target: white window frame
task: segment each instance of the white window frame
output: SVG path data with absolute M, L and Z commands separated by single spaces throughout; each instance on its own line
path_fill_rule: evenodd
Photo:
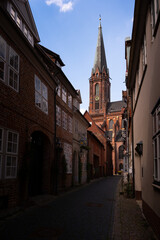
M 7 155 L 6 154 L 5 163 L 5 178 L 7 179 L 11 179 L 16 178 L 17 174 L 17 156 Z M 8 157 L 11 158 L 11 165 L 9 166 L 7 166 L 7 159 Z M 8 168 L 10 168 L 10 170 L 11 174 L 9 176 L 7 173 Z M 13 160 L 14 158 L 16 160 L 16 164 L 14 165 L 12 164 Z M 14 175 L 12 172 L 14 168 Z
M 146 39 L 146 35 L 145 33 L 144 37 L 142 49 L 142 61 L 143 65 L 142 63 L 143 67 L 143 72 L 145 68 L 145 67 L 147 64 L 147 52 Z
M 8 70 L 8 86 L 9 86 L 13 89 L 18 92 L 19 90 L 19 56 L 15 50 L 11 47 L 9 49 L 9 55 Z M 15 58 L 15 54 L 18 58 L 17 66 L 18 66 L 16 70 L 15 66 L 11 65 L 10 62 L 11 54 L 13 54 Z M 10 71 L 12 71 L 14 77 L 13 76 L 13 87 L 10 83 Z M 15 81 L 14 76 L 15 78 L 16 75 L 17 77 L 17 81 Z M 17 83 L 16 86 L 17 85 L 15 88 L 15 82 Z
M 63 111 L 62 112 L 62 126 L 66 131 L 67 129 L 67 113 Z
M 72 119 L 69 115 L 68 117 L 68 129 L 71 134 L 72 132 Z
M 19 137 L 18 133 L 11 130 L 7 130 L 7 134 L 6 149 L 6 153 L 9 154 L 17 155 L 18 153 L 19 138 Z M 12 141 L 9 140 L 9 133 L 13 134 L 11 135 L 16 135 L 17 137 L 17 141 L 16 142 Z M 12 147 L 12 150 L 10 151 L 8 151 L 8 144 L 10 143 Z M 13 151 L 13 146 L 16 145 L 16 152 Z M 13 136 L 12 137 L 13 139 Z
M 152 115 L 153 117 L 153 140 L 154 156 L 154 180 L 158 182 L 160 182 L 160 102 L 157 108 L 156 106 L 156 108 Z
M 57 104 L 56 106 L 56 124 L 59 126 L 61 126 L 61 109 Z
M 156 24 L 158 19 L 159 9 L 159 5 L 158 0 L 151 0 L 151 21 L 152 35 L 152 39 L 153 41 L 153 37 Z
M 3 138 L 4 135 L 4 131 L 1 127 L 0 130 L 2 130 L 2 134 L 1 143 L 0 153 L 4 152 L 3 151 L 3 140 L 4 136 Z
M 4 64 L 4 69 L 3 73 L 4 75 L 4 79 L 0 78 L 1 81 L 5 82 L 6 68 L 6 42 L 1 36 L 0 34 L 0 40 L 2 43 L 3 45 L 4 43 L 4 57 L 0 56 L 0 62 L 1 60 Z
M 22 31 L 24 35 L 30 43 L 33 47 L 34 45 L 34 41 L 32 33 L 31 33 L 26 25 L 22 20 L 21 16 L 20 15 L 13 6 L 14 5 L 10 4 L 8 10 L 10 15 L 17 25 L 21 30 Z M 13 16 L 12 12 L 13 10 L 14 14 Z
M 48 114 L 48 89 L 46 85 L 41 81 L 37 75 L 35 75 L 35 106 L 37 107 L 46 114 Z M 39 87 L 38 89 L 38 84 L 37 84 L 39 81 Z M 44 90 L 45 88 L 45 92 Z
M 62 88 L 62 99 L 66 104 L 67 100 L 67 91 L 65 87 L 63 85 Z
M 69 92 L 68 95 L 68 105 L 72 110 L 72 96 Z

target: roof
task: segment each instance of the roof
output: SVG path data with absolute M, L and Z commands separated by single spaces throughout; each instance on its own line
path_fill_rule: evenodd
M 94 64 L 92 71 L 92 73 L 95 73 L 97 68 L 98 68 L 100 72 L 102 72 L 104 68 L 107 73 L 107 64 L 106 60 L 105 51 L 102 32 L 101 22 L 100 22 L 98 34 L 98 37 L 96 50 Z
M 65 66 L 65 65 L 60 57 L 60 55 L 59 55 L 45 47 L 39 44 L 44 51 L 52 57 L 59 62 L 60 66 Z
M 111 102 L 107 103 L 107 110 L 106 108 L 107 113 L 112 112 L 116 112 L 121 111 L 121 109 L 126 107 L 128 105 L 123 101 L 114 101 L 116 102 Z
M 88 130 L 87 131 L 90 135 L 94 137 L 94 138 L 98 143 L 104 147 L 103 143 L 98 139 L 92 131 Z

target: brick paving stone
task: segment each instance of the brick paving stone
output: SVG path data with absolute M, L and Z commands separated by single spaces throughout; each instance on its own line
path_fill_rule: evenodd
M 135 199 L 127 198 L 123 195 L 120 194 L 121 182 L 120 180 L 116 196 L 115 212 L 114 217 L 114 223 L 112 236 L 112 240 L 156 240 L 156 238 L 151 228 L 144 218 L 141 210 Z

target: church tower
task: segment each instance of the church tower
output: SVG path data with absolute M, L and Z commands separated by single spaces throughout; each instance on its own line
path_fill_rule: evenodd
M 109 104 L 110 100 L 110 88 L 109 73 L 109 69 L 107 68 L 107 64 L 103 39 L 101 22 L 101 18 L 99 19 L 100 21 L 98 31 L 98 37 L 96 50 L 94 64 L 92 71 L 91 76 L 89 80 L 90 90 L 89 109 L 89 113 L 95 121 L 97 125 L 101 126 L 103 123 L 105 119 L 106 115 L 106 107 L 108 102 Z

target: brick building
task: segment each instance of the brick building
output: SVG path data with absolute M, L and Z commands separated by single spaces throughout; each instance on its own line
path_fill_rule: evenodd
M 99 141 L 103 146 L 104 153 L 103 154 L 101 153 L 102 147 L 100 147 L 100 151 L 98 155 L 96 153 L 95 155 L 97 167 L 98 171 L 97 176 L 101 176 L 112 175 L 113 173 L 112 158 L 110 157 L 112 154 L 112 147 L 110 143 L 107 139 L 105 131 L 103 131 L 103 129 L 98 126 L 92 118 L 90 114 L 86 111 L 84 114 L 84 116 L 91 125 L 88 129 L 88 131 L 92 132 L 94 135 Z M 93 152 L 95 148 L 97 150 L 96 143 L 95 141 L 93 145 L 89 145 L 90 150 L 91 149 L 89 154 L 89 162 L 93 164 L 93 166 L 94 166 L 92 158 L 93 157 L 91 152 Z M 90 132 L 89 137 L 91 134 Z M 108 166 L 108 170 L 107 168 Z
M 101 22 L 100 22 L 98 34 L 98 38 L 95 57 L 94 64 L 89 82 L 90 86 L 89 107 L 89 113 L 94 122 L 98 125 L 102 132 L 105 132 L 106 139 L 110 139 L 113 149 L 112 162 L 113 160 L 113 173 L 117 173 L 117 171 L 123 169 L 123 160 L 118 158 L 121 145 L 123 145 L 123 126 L 122 115 L 125 109 L 126 105 L 124 99 L 114 102 L 110 102 L 110 86 L 111 86 L 109 74 L 109 70 L 107 64 L 104 45 L 102 31 Z
M 40 51 L 37 44 L 40 40 L 28 1 L 2 1 L 0 3 L 0 92 L 0 206 L 1 208 L 14 206 L 31 196 L 52 192 L 54 183 L 52 178 L 54 158 L 54 144 L 55 132 L 54 127 L 55 123 L 54 112 L 54 92 L 56 84 L 44 61 L 48 61 L 46 56 Z

